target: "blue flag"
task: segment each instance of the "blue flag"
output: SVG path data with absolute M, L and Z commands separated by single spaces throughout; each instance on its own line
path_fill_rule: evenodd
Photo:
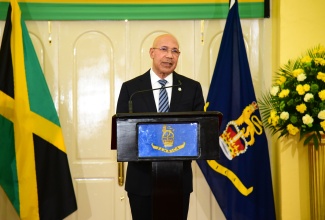
M 220 147 L 220 160 L 198 161 L 198 164 L 202 171 L 215 197 L 227 220 L 272 220 L 276 219 L 273 195 L 272 182 L 267 141 L 261 121 L 253 86 L 242 32 L 238 10 L 238 1 L 233 2 L 230 7 L 214 72 L 208 94 L 207 101 L 209 104 L 207 111 L 219 111 L 224 115 L 220 127 L 220 135 L 219 139 Z

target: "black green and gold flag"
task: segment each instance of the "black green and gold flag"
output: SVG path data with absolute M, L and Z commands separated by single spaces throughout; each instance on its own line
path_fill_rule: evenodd
M 10 0 L 7 17 L 0 50 L 0 171 L 0 185 L 5 192 L 21 219 L 31 220 L 46 219 L 62 219 L 77 210 L 77 206 L 62 132 L 58 116 L 44 76 L 24 21 L 21 17 L 21 12 L 17 0 Z

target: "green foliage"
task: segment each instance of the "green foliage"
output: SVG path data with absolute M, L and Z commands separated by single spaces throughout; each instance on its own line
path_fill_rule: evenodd
M 273 80 L 273 84 L 269 92 L 263 94 L 258 103 L 263 120 L 264 126 L 271 131 L 273 135 L 280 132 L 280 136 L 296 135 L 300 132 L 300 139 L 306 138 L 303 145 L 313 142 L 316 148 L 318 148 L 321 135 L 325 128 L 325 46 L 319 45 L 310 49 L 302 56 L 294 60 L 290 60 L 278 70 Z

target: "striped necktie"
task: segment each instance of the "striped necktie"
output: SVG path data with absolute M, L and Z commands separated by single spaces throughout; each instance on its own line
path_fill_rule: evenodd
M 165 86 L 167 82 L 166 80 L 159 80 L 158 82 L 160 83 L 162 87 L 161 87 L 159 95 L 159 111 L 157 112 L 168 112 L 169 108 L 169 104 L 167 92 L 165 88 Z

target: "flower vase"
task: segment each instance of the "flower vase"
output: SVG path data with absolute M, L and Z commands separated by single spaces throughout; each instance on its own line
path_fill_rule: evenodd
M 322 136 L 321 144 L 320 142 L 319 146 L 317 150 L 313 144 L 309 144 L 309 159 L 310 191 L 310 202 L 311 220 L 324 220 L 325 218 L 325 161 L 325 136 Z

